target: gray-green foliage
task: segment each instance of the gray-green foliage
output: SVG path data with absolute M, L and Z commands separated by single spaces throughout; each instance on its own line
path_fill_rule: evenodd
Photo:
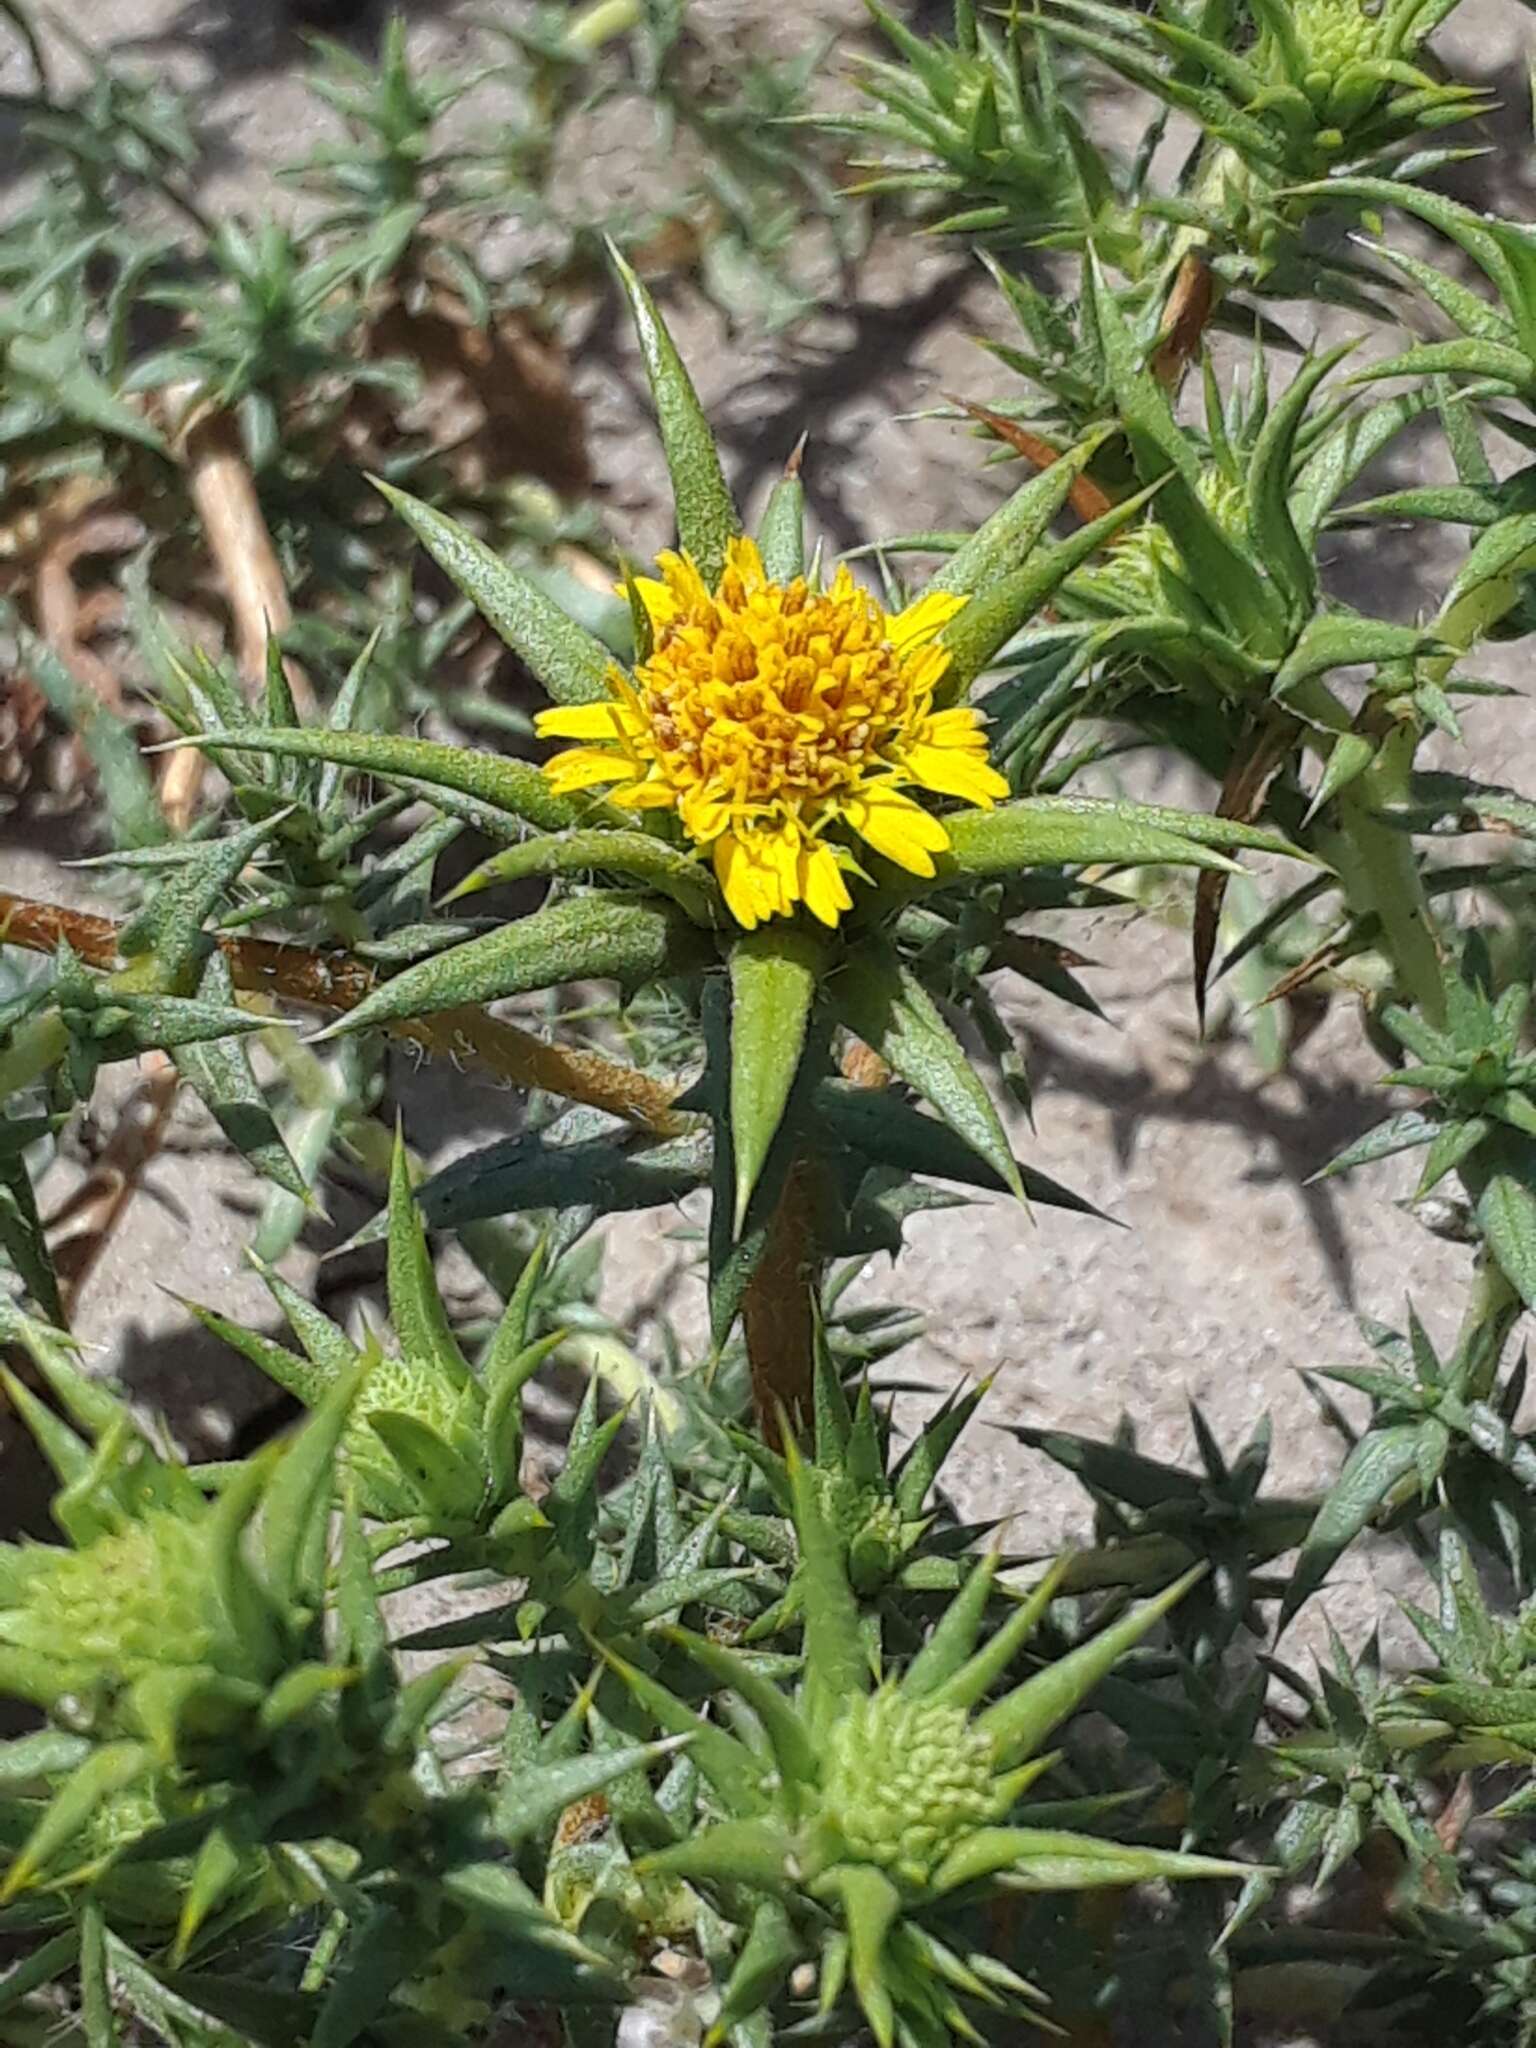
M 814 62 L 712 73 L 679 0 L 536 9 L 508 40 L 528 123 L 455 149 L 438 124 L 477 81 L 415 69 L 395 28 L 375 65 L 330 46 L 318 84 L 344 134 L 301 172 L 328 206 L 317 244 L 200 223 L 179 103 L 99 67 L 75 100 L 26 107 L 48 175 L 0 241 L 6 480 L 32 505 L 72 466 L 170 520 L 124 576 L 125 613 L 171 723 L 224 780 L 185 830 L 160 811 L 152 763 L 34 634 L 18 644 L 95 767 L 128 916 L 46 950 L 18 911 L 0 985 L 0 1322 L 6 1395 L 56 1476 L 51 1537 L 0 1545 L 0 1688 L 39 1722 L 0 1748 L 0 2040 L 411 2048 L 545 2032 L 573 2048 L 631 2039 L 623 2014 L 736 2048 L 810 2037 L 924 2048 L 1054 2026 L 1083 2041 L 1160 2016 L 1223 2048 L 1251 2024 L 1518 2048 L 1536 2039 L 1536 1465 L 1516 1326 L 1536 1298 L 1536 1060 L 1529 1037 L 1531 801 L 1456 760 L 1484 646 L 1535 626 L 1536 501 L 1516 451 L 1536 445 L 1531 231 L 1446 198 L 1435 183 L 1487 96 L 1445 74 L 1432 41 L 1456 0 L 1064 0 L 995 12 L 958 0 L 944 36 L 875 7 L 860 109 L 827 117 L 885 233 L 906 213 L 985 253 L 1012 383 L 972 416 L 1032 470 L 976 530 L 874 536 L 887 613 L 947 593 L 941 704 L 984 713 L 998 801 L 939 800 L 931 874 L 865 852 L 844 914 L 735 920 L 731 890 L 669 808 L 552 784 L 525 747 L 527 712 L 463 693 L 429 735 L 414 728 L 458 648 L 501 648 L 566 717 L 639 702 L 661 626 L 626 563 L 622 599 L 580 597 L 544 552 L 573 526 L 402 427 L 377 480 L 316 494 L 332 432 L 417 388 L 411 360 L 357 345 L 382 291 L 410 321 L 447 295 L 479 331 L 599 275 L 598 231 L 614 230 L 684 547 L 713 588 L 744 520 L 645 263 L 647 235 L 705 221 L 705 281 L 755 319 L 797 311 L 795 212 L 819 208 L 850 248 L 860 225 L 795 129 Z M 1032 1161 L 1030 1078 L 1009 986 L 1093 1014 L 1074 929 L 1144 897 L 1188 904 L 1195 1004 L 1235 988 L 1270 1066 L 1296 992 L 1348 1002 L 1381 1061 L 1382 1117 L 1315 1171 L 1331 1177 L 1413 1153 L 1409 1211 L 1465 1248 L 1465 1299 L 1372 1303 L 1359 1357 L 1298 1359 L 1343 1451 L 1312 1491 L 1275 1492 L 1266 1419 L 1232 1450 L 1196 1408 L 1192 1464 L 1036 1421 L 1011 1433 L 1084 1486 L 1093 1541 L 1049 1566 L 1010 1550 L 1011 1497 L 963 1522 L 944 1472 L 987 1387 L 955 1393 L 904 1432 L 884 1366 L 921 1324 L 853 1285 L 923 1210 L 992 1197 L 1037 1205 L 1042 1233 L 1108 1224 Z M 267 1187 L 250 1250 L 292 1342 L 192 1301 L 187 1311 L 307 1411 L 296 1430 L 248 1457 L 188 1466 L 73 1352 L 34 1177 L 100 1069 L 163 1051 Z M 233 419 L 296 588 L 292 632 L 321 700 L 302 716 L 278 645 L 255 692 L 171 625 L 157 577 L 186 517 L 173 424 L 143 398 L 179 382 Z M 636 88 L 705 166 L 687 203 L 577 220 L 551 171 L 557 130 Z M 595 1307 L 603 1217 L 686 1202 L 708 1332 L 624 1338 Z M 509 1130 L 433 1170 L 382 1117 L 397 1040 L 489 1067 L 520 1091 Z M 386 1274 L 377 1327 L 323 1314 L 278 1261 L 361 1175 Z M 1314 1673 L 1291 1644 L 1378 1544 L 1417 1560 L 1416 1653 L 1334 1638 Z M 1392 549 L 1406 520 L 1444 527 L 1453 567 L 1378 618 L 1338 596 L 1336 535 Z M 545 233 L 548 267 L 503 288 L 480 274 L 472 225 L 512 193 Z M 1204 809 L 1126 800 L 1111 780 L 1129 745 L 1202 772 L 1221 796 Z M 820 577 L 794 461 L 757 528 L 771 578 Z M 1276 322 L 1297 299 L 1379 324 L 1383 350 L 1298 349 Z M 1156 110 L 1130 163 L 1099 142 L 1093 88 L 1111 71 Z M 1442 440 L 1455 482 L 1363 493 L 1408 429 Z M 485 1321 L 449 1313 L 433 1261 L 451 1241 L 498 1301 Z M 141 295 L 184 318 L 156 353 L 135 354 L 127 308 Z M 159 195 L 203 241 L 145 238 L 126 193 Z M 417 544 L 456 596 L 416 604 Z M 400 1597 L 431 1581 L 437 1620 L 402 1621 Z

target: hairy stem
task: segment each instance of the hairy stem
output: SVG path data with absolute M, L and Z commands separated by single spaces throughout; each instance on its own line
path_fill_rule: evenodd
M 1337 798 L 1338 829 L 1318 835 L 1318 849 L 1334 866 L 1351 910 L 1360 916 L 1376 916 L 1381 928 L 1381 946 L 1402 989 L 1432 1025 L 1441 1026 L 1446 1015 L 1442 968 L 1434 927 L 1411 835 L 1382 822 L 1381 812 L 1407 802 L 1419 734 L 1404 722 L 1391 728 L 1370 766 Z M 1333 736 L 1353 730 L 1352 715 L 1320 678 L 1305 683 L 1293 693 L 1296 709 L 1312 724 L 1308 741 L 1325 759 L 1333 747 Z
M 1440 1028 L 1446 1019 L 1441 959 L 1411 835 L 1382 822 L 1381 812 L 1406 803 L 1418 734 L 1404 724 L 1389 734 L 1369 768 L 1339 798 L 1340 838 L 1338 868 L 1354 909 L 1374 911 L 1381 924 L 1383 945 L 1403 986 L 1428 1023 Z
M 431 1053 L 470 1061 L 521 1087 L 540 1090 L 613 1113 L 665 1136 L 679 1133 L 689 1120 L 675 1108 L 672 1085 L 596 1053 L 554 1045 L 473 1006 L 388 1025 L 389 1032 L 417 1043 Z M 339 1011 L 353 1009 L 378 982 L 375 969 L 345 951 L 318 952 L 268 941 L 224 934 L 216 936 L 238 990 Z M 62 941 L 89 965 L 108 969 L 117 963 L 119 928 L 112 920 L 0 892 L 0 942 L 49 953 Z M 23 1024 L 10 1048 L 0 1053 L 0 1094 L 29 1083 L 62 1056 L 68 1037 L 56 1013 L 47 1013 Z

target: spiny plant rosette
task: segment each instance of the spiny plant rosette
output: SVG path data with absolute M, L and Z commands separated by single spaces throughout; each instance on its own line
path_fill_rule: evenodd
M 996 945 L 1007 949 L 1013 890 L 1031 871 L 1092 862 L 1231 869 L 1222 847 L 1290 848 L 1281 834 L 1162 807 L 1073 797 L 1017 796 L 985 758 L 983 721 L 968 697 L 978 678 L 1069 574 L 1140 509 L 1137 499 L 1059 545 L 1043 541 L 1087 455 L 1076 451 L 1013 495 L 910 604 L 879 605 L 841 568 L 824 590 L 805 566 L 802 484 L 791 472 L 772 491 L 755 541 L 746 540 L 697 396 L 648 292 L 617 258 L 640 338 L 676 500 L 680 547 L 657 578 L 628 578 L 635 644 L 629 667 L 522 575 L 432 508 L 385 489 L 434 557 L 542 681 L 558 708 L 540 715 L 545 733 L 584 741 L 544 766 L 389 735 L 266 729 L 242 740 L 250 750 L 405 780 L 507 844 L 457 886 L 456 899 L 517 876 L 553 878 L 541 909 L 406 966 L 328 1030 L 340 1034 L 591 978 L 617 979 L 626 994 L 667 985 L 701 1017 L 706 1071 L 676 1107 L 692 1123 L 654 1149 L 602 1144 L 603 1199 L 646 1158 L 653 1202 L 706 1178 L 716 1194 L 710 1248 L 713 1334 L 724 1345 L 754 1272 L 771 1253 L 770 1224 L 806 1118 L 831 1117 L 849 1142 L 814 1198 L 823 1221 L 817 1259 L 870 1244 L 870 1170 L 915 1166 L 1052 1201 L 1074 1199 L 1016 1162 L 991 1099 L 940 1009 L 956 978 L 942 947 L 904 941 L 902 917 L 926 897 L 942 922 L 995 899 Z M 482 1208 L 471 1162 L 421 1192 L 428 1213 L 458 1220 L 536 1204 L 545 1180 L 519 1175 L 501 1152 L 493 1209 Z M 888 1091 L 872 1114 L 839 1092 L 833 1063 L 838 1029 L 864 1042 L 937 1113 L 937 1124 Z M 809 1392 L 809 1325 L 798 1344 L 797 1406 Z M 967 994 L 994 1026 L 974 953 Z
M 369 1360 L 336 1383 L 292 1442 L 214 1476 L 157 1456 L 116 1396 L 78 1371 L 60 1334 L 5 1308 L 3 1330 L 22 1345 L 81 1434 L 7 1372 L 5 1385 L 64 1482 L 53 1511 L 70 1544 L 7 1545 L 0 1554 L 0 1676 L 9 1692 L 47 1711 L 51 1728 L 0 1747 L 0 1926 L 57 1931 L 41 1953 L 48 1972 L 76 1966 L 84 2001 L 119 1997 L 155 2031 L 168 1995 L 219 2005 L 216 1983 L 203 1973 L 211 1946 L 239 1944 L 254 1963 L 270 1931 L 327 1918 L 352 1941 L 341 1965 L 287 1992 L 287 2025 L 353 2038 L 359 1996 L 377 2013 L 403 1984 L 430 2040 L 447 2042 L 470 2015 L 483 2019 L 497 1970 L 512 1969 L 566 2002 L 610 2002 L 619 1988 L 603 1960 L 548 1917 L 514 1865 L 524 1839 L 548 1834 L 565 1806 L 666 1758 L 667 1743 L 612 1743 L 584 1752 L 585 1698 L 555 1739 L 507 1749 L 504 1769 L 447 1784 L 433 1728 L 454 1716 L 462 1659 L 446 1656 L 408 1680 L 395 1667 L 354 1487 L 337 1461 Z M 344 1506 L 334 1562 L 325 1536 L 335 1500 Z
M 907 793 L 911 786 L 987 808 L 1010 791 L 986 759 L 980 713 L 966 705 L 935 711 L 934 697 L 952 658 L 936 637 L 967 601 L 959 594 L 935 590 L 892 617 L 856 585 L 845 564 L 824 593 L 800 576 L 785 584 L 770 579 L 755 541 L 731 540 L 719 586 L 711 592 L 686 554 L 661 557 L 662 579 L 634 579 L 653 645 L 630 679 L 616 668 L 608 675 L 616 702 L 543 711 L 536 722 L 540 735 L 594 742 L 556 755 L 545 770 L 559 795 L 606 786 L 609 801 L 625 809 L 674 811 L 687 840 L 709 852 L 729 912 L 746 929 L 803 905 L 830 927 L 853 903 L 845 877 L 860 870 L 854 850 L 835 835 L 840 826 L 903 869 L 928 879 L 950 842 L 945 827 Z
M 664 1632 L 676 1651 L 737 1705 L 731 1718 L 741 1735 L 708 1724 L 645 1670 L 610 1651 L 608 1662 L 659 1725 L 693 1738 L 693 1754 L 717 1816 L 686 1841 L 642 1860 L 639 1870 L 686 1879 L 734 1915 L 750 1911 L 752 1936 L 722 1995 L 711 2039 L 733 2038 L 802 1958 L 814 1961 L 821 2021 L 856 2025 L 848 1995 L 882 2047 L 938 2048 L 1006 2015 L 1041 2021 L 1040 1992 L 990 1955 L 979 1931 L 989 1893 L 1051 1893 L 1169 1879 L 1246 1876 L 1240 1865 L 1068 1831 L 1043 1812 L 1034 1823 L 1025 1796 L 1056 1760 L 1042 1744 L 1189 1587 L 1188 1576 L 1002 1695 L 990 1697 L 1048 1611 L 1062 1572 L 1050 1571 L 994 1632 L 983 1634 L 998 1559 L 979 1562 L 905 1668 L 883 1670 L 879 1631 L 863 1628 L 838 1537 L 824 1515 L 808 1469 L 790 1443 L 786 1451 L 803 1595 L 804 1659 L 794 1694 L 777 1686 L 739 1652 L 675 1627 Z
M 27 1358 L 9 1393 L 60 1475 L 55 1539 L 0 1552 L 0 1683 L 45 1724 L 0 1745 L 0 2034 L 19 2048 L 163 2040 L 179 2048 L 461 2048 L 466 2039 L 653 2048 L 873 2036 L 912 2048 L 1055 2025 L 1077 2043 L 1286 2035 L 1525 2048 L 1536 2033 L 1532 1889 L 1536 1453 L 1515 1326 L 1536 1295 L 1529 799 L 1424 754 L 1489 719 L 1486 643 L 1526 637 L 1536 616 L 1530 405 L 1536 382 L 1529 229 L 1434 189 L 1492 75 L 1459 83 L 1447 0 L 1051 0 L 998 14 L 959 0 L 943 38 L 876 14 L 888 50 L 849 121 L 883 223 L 902 194 L 946 230 L 930 309 L 951 303 L 973 238 L 1021 331 L 993 349 L 1029 386 L 966 413 L 1036 471 L 981 528 L 880 536 L 839 566 L 807 552 L 798 474 L 780 480 L 748 540 L 694 393 L 648 296 L 624 270 L 673 480 L 677 547 L 613 591 L 576 588 L 548 550 L 593 525 L 525 489 L 521 438 L 417 430 L 393 363 L 423 354 L 483 393 L 597 244 L 545 185 L 557 125 L 621 74 L 711 152 L 706 286 L 793 297 L 782 190 L 814 191 L 785 114 L 824 66 L 714 83 L 684 7 L 540 8 L 510 39 L 533 123 L 459 152 L 440 123 L 463 81 L 418 73 L 397 30 L 378 70 L 333 51 L 322 84 L 348 133 L 304 173 L 332 211 L 318 246 L 203 223 L 183 109 L 97 70 L 81 95 L 25 109 L 54 154 L 3 246 L 7 548 L 24 667 L 91 758 L 124 921 L 6 898 L 0 1014 L 0 1237 L 29 1316 L 0 1294 L 0 1337 Z M 1342 1456 L 1311 1492 L 1285 1490 L 1262 1419 L 1228 1453 L 1197 1410 L 1191 1456 L 1143 1454 L 1128 1419 L 1095 1441 L 1034 1412 L 1007 1432 L 1085 1483 L 1095 1542 L 1024 1591 L 1021 1560 L 975 1559 L 1020 1503 L 1001 1483 L 965 1524 L 940 1473 L 974 1384 L 905 1440 L 914 1388 L 886 1368 L 913 1321 L 862 1292 L 917 1211 L 1003 1191 L 1088 1208 L 1013 1150 L 989 1084 L 1031 1108 L 1015 982 L 1092 1015 L 1061 915 L 1092 916 L 1101 954 L 1127 901 L 1191 926 L 1197 993 L 1218 959 L 1255 1045 L 1280 1016 L 1363 1018 L 1393 1094 L 1334 1170 L 1407 1176 L 1384 1245 L 1430 1230 L 1407 1314 L 1361 1324 L 1364 1352 L 1302 1361 Z M 289 1441 L 189 1470 L 74 1365 L 59 1329 L 74 1306 L 32 1178 L 103 1069 L 147 1056 L 157 1091 L 184 1079 L 267 1188 L 253 1247 L 294 1344 L 209 1309 L 202 1319 L 311 1411 Z M 592 1308 L 606 1217 L 702 1196 L 677 1233 L 708 1262 L 708 1338 L 620 1340 Z M 297 613 L 276 646 L 201 654 L 233 620 L 203 519 L 206 454 L 245 464 Z M 390 1149 L 391 1038 L 512 1081 L 519 1121 L 446 1165 Z M 121 639 L 209 757 L 141 758 L 130 723 L 50 639 L 49 574 L 130 502 L 149 535 L 80 558 L 81 633 L 114 668 Z M 279 1273 L 330 1182 L 381 1190 L 387 1318 L 343 1330 Z M 1422 1652 L 1334 1642 L 1318 1675 L 1287 1636 L 1369 1546 L 1414 1551 Z M 1034 1318 L 1092 1317 L 1092 1267 L 1030 1281 L 1029 1344 L 999 1315 L 998 1376 L 1039 1397 Z M 1218 817 L 1105 799 L 1129 747 L 1208 785 Z M 456 227 L 480 212 L 536 224 L 549 257 L 493 286 Z M 434 1241 L 466 1253 L 505 1311 L 459 1327 L 430 1269 Z M 530 736 L 529 675 L 549 692 L 552 763 L 438 741 L 476 725 Z M 1096 88 L 1113 71 L 1156 104 L 1135 149 L 1104 146 Z M 1291 345 L 1332 302 L 1383 341 L 1350 358 Z M 1325 1165 L 1306 1054 L 1282 1169 Z M 1400 585 L 1388 619 L 1363 611 L 1347 530 Z M 586 1372 L 559 1445 L 522 1408 L 559 1330 L 538 1419 Z M 1249 845 L 1311 858 L 1235 877 L 1227 853 Z M 403 557 L 414 531 L 479 619 Z M 145 345 L 134 303 L 153 298 L 181 323 Z M 169 201 L 193 233 L 172 250 L 144 198 Z M 1407 455 L 1401 486 L 1360 501 L 1371 468 Z M 301 1009 L 342 1021 L 311 1045 L 283 1021 Z M 1440 562 L 1397 554 L 1409 519 Z M 630 225 L 678 211 L 645 189 Z M 185 380 L 213 411 L 164 410 Z

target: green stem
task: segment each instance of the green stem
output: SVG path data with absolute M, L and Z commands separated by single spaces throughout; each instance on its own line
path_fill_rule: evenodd
M 0 1051 L 0 1102 L 31 1085 L 65 1056 L 69 1041 L 68 1029 L 59 1011 L 50 1008 L 25 1020 L 17 1029 L 9 1046 Z
M 1388 733 L 1371 765 L 1337 799 L 1338 830 L 1319 835 L 1319 848 L 1337 872 L 1349 908 L 1359 917 L 1374 915 L 1380 923 L 1381 945 L 1399 984 L 1432 1026 L 1444 1026 L 1445 1002 L 1441 959 L 1411 835 L 1382 822 L 1381 811 L 1407 803 L 1418 736 L 1411 724 L 1400 723 Z M 1292 699 L 1297 711 L 1311 723 L 1306 741 L 1326 759 L 1335 735 L 1350 731 L 1354 723 L 1345 706 L 1319 677 L 1297 688 Z
M 1407 804 L 1418 734 L 1407 724 L 1397 726 L 1384 741 L 1374 761 L 1339 798 L 1339 872 L 1354 910 L 1374 912 L 1380 922 L 1383 946 L 1404 989 L 1429 1024 L 1441 1029 L 1446 1017 L 1442 964 L 1411 835 L 1382 822 L 1382 811 Z
M 564 43 L 573 54 L 589 54 L 638 25 L 642 12 L 641 0 L 598 0 L 576 18 L 565 33 Z
M 1477 1263 L 1473 1285 L 1463 1315 L 1457 1348 L 1458 1359 L 1474 1354 L 1464 1392 L 1467 1401 L 1486 1400 L 1494 1388 L 1506 1339 L 1523 1309 L 1522 1299 L 1499 1263 L 1485 1247 Z

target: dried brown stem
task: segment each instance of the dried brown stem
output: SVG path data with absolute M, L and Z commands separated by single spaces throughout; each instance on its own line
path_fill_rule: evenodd
M 1060 459 L 1062 451 L 1053 444 L 1000 413 L 976 401 L 955 399 L 968 415 L 987 428 L 1037 469 L 1043 471 Z M 1079 518 L 1087 524 L 1113 509 L 1114 501 L 1088 476 L 1080 475 L 1074 480 L 1067 500 Z
M 1254 821 L 1262 810 L 1269 784 L 1293 745 L 1295 728 L 1290 720 L 1275 721 L 1246 735 L 1244 745 L 1229 764 L 1214 816 L 1246 823 Z M 1206 870 L 1197 879 L 1192 933 L 1193 983 L 1199 1029 L 1204 1033 L 1209 977 L 1218 938 L 1221 912 L 1230 878 L 1226 871 Z
M 87 555 L 124 553 L 141 543 L 145 529 L 135 516 L 95 506 L 66 516 L 60 523 L 49 523 L 34 575 L 33 598 L 37 627 L 73 674 L 105 705 L 121 714 L 125 704 L 117 671 L 89 645 L 89 635 L 103 623 L 102 593 L 83 600 L 74 580 L 75 565 Z
M 234 420 L 223 411 L 204 411 L 195 416 L 185 430 L 183 445 L 189 489 L 231 609 L 238 667 L 249 688 L 258 688 L 265 674 L 268 638 L 288 628 L 292 614 L 285 582 Z M 297 663 L 284 663 L 297 709 L 311 714 L 315 703 L 313 688 Z
M 815 1363 L 814 1297 L 822 1261 L 815 1236 L 819 1171 L 815 1161 L 802 1155 L 792 1163 L 779 1197 L 765 1247 L 743 1297 L 743 1315 L 756 1420 L 764 1441 L 777 1448 L 781 1442 L 780 1413 L 798 1427 L 811 1416 Z M 878 1091 L 889 1085 L 893 1070 L 879 1053 L 850 1034 L 838 1061 L 843 1077 L 858 1087 Z
M 766 1244 L 744 1295 L 743 1316 L 755 1415 L 760 1434 L 771 1447 L 782 1448 L 781 1414 L 797 1431 L 810 1419 L 814 1373 L 814 1294 L 820 1262 L 815 1241 L 815 1167 L 802 1156 L 791 1164 L 769 1227 Z
M 1166 304 L 1159 332 L 1159 342 L 1150 362 L 1153 373 L 1165 389 L 1175 388 L 1198 353 L 1205 329 L 1216 306 L 1217 278 L 1199 253 L 1192 251 L 1183 258 Z
M 469 1007 L 393 1024 L 386 1028 L 436 1054 L 471 1061 L 524 1088 L 544 1091 L 611 1112 L 661 1135 L 677 1134 L 688 1120 L 675 1107 L 672 1086 L 601 1055 L 549 1043 L 478 1008 Z M 346 951 L 319 952 L 256 938 L 219 935 L 217 940 L 237 988 L 337 1012 L 352 1009 L 379 983 L 376 969 Z M 53 951 L 62 940 L 88 964 L 105 970 L 117 964 L 119 928 L 112 920 L 0 892 L 0 941 L 37 951 Z
M 889 1084 L 892 1070 L 882 1056 L 856 1038 L 850 1037 L 845 1046 L 840 1061 L 841 1073 L 846 1080 L 861 1088 L 879 1090 Z

